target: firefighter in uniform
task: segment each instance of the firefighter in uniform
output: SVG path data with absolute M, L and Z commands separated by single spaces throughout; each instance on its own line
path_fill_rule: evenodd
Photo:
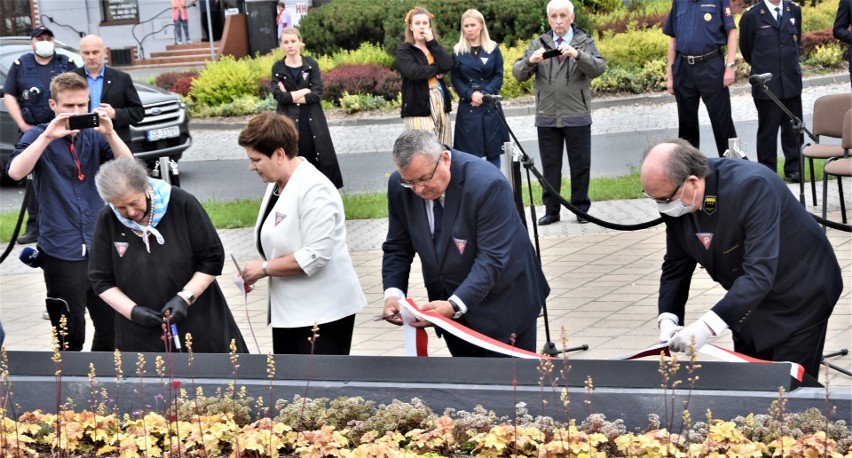
M 737 137 L 732 119 L 730 96 L 728 88 L 735 78 L 735 62 L 737 42 L 737 31 L 729 0 L 674 0 L 663 31 L 670 39 L 667 56 L 667 91 L 675 96 L 678 110 L 679 132 L 677 136 L 700 148 L 698 111 L 700 99 L 705 103 L 711 123 L 718 155 L 722 156 L 728 145 L 728 139 Z
M 49 89 L 52 78 L 59 74 L 76 69 L 77 65 L 65 55 L 55 52 L 54 35 L 50 29 L 44 26 L 38 26 L 33 29 L 31 36 L 32 53 L 25 54 L 15 61 L 9 70 L 3 89 L 4 102 L 10 115 L 22 133 L 37 125 L 51 121 L 54 117 L 54 113 L 49 106 L 50 93 Z M 28 200 L 27 210 L 29 215 L 25 233 L 16 240 L 22 244 L 35 243 L 38 237 L 37 226 L 38 203 L 37 197 L 31 193 Z
M 761 0 L 743 13 L 740 22 L 739 44 L 744 60 L 751 65 L 750 75 L 771 73 L 773 78 L 764 84 L 791 113 L 802 119 L 802 74 L 800 65 L 801 9 L 796 3 L 780 0 Z M 799 147 L 803 138 L 797 139 L 792 124 L 780 107 L 774 103 L 760 86 L 752 86 L 752 93 L 758 116 L 758 126 L 756 142 L 758 161 L 777 173 L 777 141 L 779 127 L 781 131 L 781 146 L 785 158 L 784 173 L 787 181 L 799 182 Z

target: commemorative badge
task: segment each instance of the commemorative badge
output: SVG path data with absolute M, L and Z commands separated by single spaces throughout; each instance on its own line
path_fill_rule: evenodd
M 463 255 L 467 242 L 467 240 L 458 239 L 454 238 L 453 240 L 456 247 L 461 255 Z
M 488 58 L 486 57 L 481 57 L 480 59 L 483 65 L 486 65 L 488 61 Z
M 726 7 L 725 8 L 725 16 L 731 17 L 732 16 L 732 12 L 730 7 L 728 6 Z
M 704 19 L 706 22 L 710 22 L 712 18 L 712 15 L 709 13 L 705 13 L 704 18 Z
M 713 233 L 701 232 L 697 233 L 696 234 L 696 235 L 699 240 L 705 248 L 707 250 L 709 250 L 713 237 Z
M 276 212 L 275 215 L 274 225 L 277 226 L 286 216 L 285 214 L 278 212 Z
M 114 242 L 114 246 L 119 256 L 119 257 L 123 257 L 126 252 L 129 245 L 128 242 Z
M 704 198 L 703 210 L 706 214 L 711 215 L 716 212 L 717 206 L 717 197 L 714 195 L 709 195 Z

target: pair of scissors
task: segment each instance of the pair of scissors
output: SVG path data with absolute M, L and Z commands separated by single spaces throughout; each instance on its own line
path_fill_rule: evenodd
M 239 278 L 243 278 L 243 274 L 244 272 L 242 268 L 240 266 L 233 254 L 230 255 L 238 273 Z M 254 284 L 248 284 L 244 283 L 245 292 L 247 293 L 254 289 Z

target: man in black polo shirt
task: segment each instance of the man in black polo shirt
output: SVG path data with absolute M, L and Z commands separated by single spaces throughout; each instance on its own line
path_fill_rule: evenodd
M 722 156 L 727 147 L 727 139 L 737 137 L 731 115 L 730 96 L 728 86 L 733 83 L 735 76 L 735 60 L 737 48 L 737 33 L 729 0 L 675 0 L 663 30 L 670 38 L 668 50 L 667 84 L 668 92 L 675 95 L 678 109 L 679 130 L 678 137 L 685 139 L 698 149 L 700 145 L 698 115 L 699 100 L 703 100 L 710 118 L 718 154 Z

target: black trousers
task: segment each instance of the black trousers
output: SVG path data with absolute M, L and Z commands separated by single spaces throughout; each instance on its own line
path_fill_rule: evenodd
M 350 351 L 355 321 L 355 314 L 338 320 L 318 325 L 319 338 L 314 338 L 313 326 L 294 328 L 273 328 L 273 353 L 278 354 L 310 354 L 333 355 L 348 355 Z M 314 339 L 312 343 L 308 339 Z
M 443 332 L 442 336 L 445 340 L 452 357 L 509 357 L 500 353 L 493 352 L 471 344 L 449 333 Z M 531 324 L 524 329 L 515 333 L 514 347 L 524 350 L 536 352 L 536 343 L 537 335 L 536 322 L 534 319 Z M 466 324 L 463 318 L 459 320 L 461 324 Z M 508 341 L 503 343 L 512 344 Z
M 803 145 L 803 135 L 799 135 L 798 141 L 789 118 L 776 103 L 771 100 L 755 99 L 754 101 L 758 115 L 757 148 L 758 161 L 777 173 L 777 162 L 778 130 L 781 129 L 781 146 L 785 158 L 784 175 L 788 176 L 799 171 L 799 150 L 797 145 Z M 801 120 L 802 117 L 802 105 L 801 96 L 790 98 L 780 99 L 786 108 Z
M 53 327 L 59 329 L 61 316 L 66 316 L 67 336 L 59 336 L 61 345 L 67 344 L 67 349 L 73 351 L 82 351 L 85 340 L 85 312 L 87 308 L 95 329 L 91 347 L 91 351 L 111 351 L 115 350 L 114 337 L 114 327 L 115 311 L 95 294 L 88 278 L 88 260 L 76 261 L 67 261 L 45 255 L 45 261 L 42 267 L 47 291 L 47 309 Z
M 798 331 L 774 347 L 757 352 L 752 345 L 742 341 L 735 333 L 733 337 L 735 351 L 757 358 L 772 361 L 791 361 L 802 365 L 807 373 L 818 381 L 821 362 L 824 348 L 828 319 L 809 327 Z
M 581 210 L 588 212 L 591 204 L 588 193 L 590 177 L 591 153 L 591 126 L 590 126 L 566 127 L 559 128 L 553 127 L 538 127 L 538 142 L 544 177 L 547 181 L 557 192 L 561 192 L 561 175 L 563 160 L 562 151 L 565 146 L 569 163 L 571 192 L 570 203 Z M 545 214 L 559 215 L 561 206 L 556 196 L 552 196 L 547 190 L 543 190 L 542 196 L 545 206 Z
M 729 90 L 723 83 L 725 69 L 723 56 L 720 54 L 707 61 L 693 64 L 689 64 L 678 55 L 675 59 L 673 70 L 674 91 L 678 109 L 679 137 L 687 141 L 695 147 L 700 149 L 700 138 L 698 110 L 700 101 L 704 101 L 711 123 L 718 154 L 721 157 L 728 146 L 728 139 L 737 137 L 731 114 L 731 106 Z

